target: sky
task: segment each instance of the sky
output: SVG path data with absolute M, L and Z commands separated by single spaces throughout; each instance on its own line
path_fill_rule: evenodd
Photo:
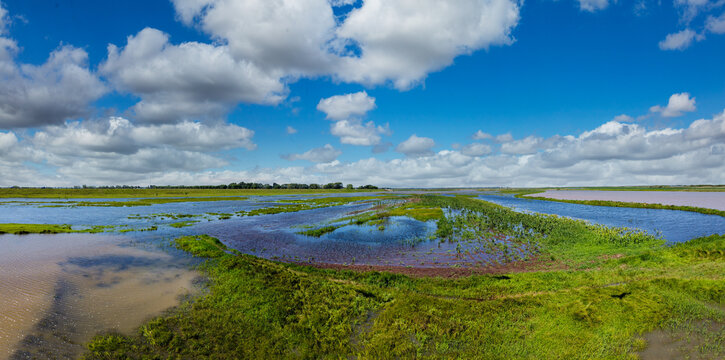
M 373 184 L 388 187 L 597 186 L 665 184 L 725 184 L 725 0 L 626 1 L 596 0 L 460 0 L 453 2 L 423 0 L 133 0 L 121 2 L 86 0 L 0 0 L 0 186 L 151 185 L 227 184 L 232 182 Z

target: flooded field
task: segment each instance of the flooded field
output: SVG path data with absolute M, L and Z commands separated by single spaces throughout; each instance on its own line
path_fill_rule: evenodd
M 189 262 L 176 259 L 162 251 L 131 247 L 127 239 L 119 236 L 76 234 L 45 235 L 0 235 L 0 338 L 0 358 L 76 358 L 83 350 L 83 344 L 97 333 L 105 331 L 131 332 L 142 322 L 178 304 L 179 298 L 199 291 L 194 283 L 199 275 L 189 268 Z
M 531 196 L 565 200 L 596 200 L 643 203 L 697 207 L 721 210 L 725 211 L 725 192 L 698 192 L 676 191 L 616 191 L 576 190 L 548 190 L 543 193 L 532 194 Z
M 0 323 L 0 358 L 76 358 L 93 335 L 112 331 L 130 334 L 147 320 L 178 304 L 181 298 L 200 292 L 199 274 L 191 269 L 196 260 L 172 246 L 173 240 L 182 236 L 206 234 L 218 239 L 229 249 L 268 260 L 339 267 L 354 265 L 387 268 L 424 268 L 430 270 L 500 267 L 537 258 L 542 250 L 542 244 L 557 236 L 566 241 L 572 241 L 571 236 L 556 232 L 557 226 L 598 240 L 597 246 L 615 246 L 605 242 L 616 241 L 636 247 L 663 243 L 647 233 L 677 244 L 695 237 L 725 232 L 725 217 L 680 211 L 603 207 L 514 198 L 508 195 L 474 193 L 479 199 L 513 208 L 514 212 L 481 202 L 471 208 L 470 192 L 460 192 L 440 197 L 405 197 L 401 194 L 357 194 L 336 197 L 303 195 L 253 197 L 204 201 L 156 203 L 143 206 L 118 206 L 119 199 L 32 199 L 11 199 L 0 202 L 0 224 L 31 223 L 68 224 L 72 231 L 94 230 L 100 233 L 0 235 Z M 621 229 L 590 226 L 580 222 L 523 216 L 520 212 L 553 214 Z M 548 253 L 546 259 L 536 262 L 561 267 Z M 465 203 L 467 207 L 446 205 Z M 508 275 L 496 279 L 509 280 Z
M 634 228 L 644 230 L 652 234 L 660 235 L 669 242 L 674 243 L 686 241 L 696 237 L 725 233 L 725 217 L 685 211 L 654 209 L 599 206 L 565 203 L 514 197 L 510 195 L 487 194 L 478 196 L 478 198 L 512 208 L 518 211 L 525 211 L 556 215 L 585 220 L 594 223 L 610 226 Z

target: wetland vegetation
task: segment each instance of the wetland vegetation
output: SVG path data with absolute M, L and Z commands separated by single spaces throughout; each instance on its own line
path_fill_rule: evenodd
M 676 352 L 685 356 L 717 358 L 725 353 L 725 236 L 715 235 L 665 247 L 663 240 L 634 229 L 610 228 L 572 219 L 536 214 L 522 214 L 498 205 L 464 197 L 423 196 L 353 215 L 344 220 L 347 224 L 385 219 L 376 216 L 388 213 L 404 216 L 405 211 L 427 211 L 421 220 L 437 221 L 436 242 L 491 244 L 482 251 L 514 254 L 502 262 L 528 264 L 527 270 L 502 273 L 492 266 L 489 273 L 452 278 L 411 277 L 394 272 L 362 271 L 354 267 L 338 270 L 268 260 L 242 253 L 226 246 L 223 241 L 206 235 L 177 237 L 174 246 L 206 261 L 199 267 L 209 278 L 207 293 L 142 326 L 135 335 L 107 334 L 97 336 L 88 346 L 87 359 L 130 358 L 334 358 L 354 356 L 365 358 L 425 357 L 430 358 L 633 358 L 648 347 L 649 334 L 656 330 L 679 340 Z
M 725 353 L 725 234 L 708 236 L 670 245 L 662 238 L 635 228 L 613 227 L 553 215 L 524 213 L 461 193 L 443 195 L 426 192 L 422 194 L 403 193 L 265 197 L 218 202 L 192 200 L 193 207 L 176 202 L 154 203 L 151 208 L 85 207 L 75 209 L 23 207 L 44 213 L 105 211 L 118 217 L 118 225 L 82 226 L 83 217 L 68 225 L 0 223 L 0 233 L 113 232 L 135 237 L 140 244 L 153 238 L 199 259 L 198 270 L 208 278 L 201 295 L 187 298 L 173 309 L 145 323 L 133 332 L 103 332 L 87 344 L 86 359 L 245 358 L 602 358 L 629 359 L 661 347 L 682 358 L 721 358 Z

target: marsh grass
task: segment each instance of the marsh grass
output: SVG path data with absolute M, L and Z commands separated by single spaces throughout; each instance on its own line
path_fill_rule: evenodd
M 98 336 L 89 345 L 87 359 L 220 358 L 415 358 L 540 358 L 555 359 L 588 358 L 634 359 L 639 351 L 647 347 L 646 334 L 656 329 L 677 332 L 678 336 L 692 337 L 703 336 L 711 341 L 697 350 L 699 354 L 716 358 L 725 354 L 721 333 L 714 327 L 697 327 L 698 322 L 723 325 L 725 318 L 724 264 L 697 250 L 708 249 L 723 240 L 723 236 L 700 239 L 676 248 L 656 248 L 646 259 L 636 255 L 598 260 L 597 267 L 584 271 L 567 270 L 474 276 L 455 279 L 415 278 L 390 273 L 323 270 L 299 265 L 273 262 L 247 255 L 233 255 L 219 240 L 206 236 L 177 238 L 176 246 L 196 256 L 210 259 L 201 267 L 210 280 L 207 294 L 145 324 L 132 336 L 110 334 Z
M 217 239 L 207 236 L 180 237 L 175 246 L 207 261 L 200 268 L 210 278 L 208 294 L 184 304 L 171 313 L 144 324 L 134 336 L 110 334 L 97 336 L 89 345 L 87 359 L 222 358 L 495 358 L 507 359 L 522 358 L 569 359 L 587 358 L 632 359 L 649 346 L 647 339 L 651 331 L 662 331 L 687 339 L 705 339 L 705 343 L 692 340 L 698 356 L 718 358 L 725 356 L 722 326 L 725 322 L 725 262 L 723 258 L 724 235 L 713 235 L 666 248 L 660 239 L 628 229 L 611 229 L 565 218 L 533 214 L 522 214 L 494 204 L 467 198 L 423 196 L 417 204 L 424 207 L 444 209 L 453 216 L 439 218 L 439 229 L 448 234 L 450 241 L 473 228 L 489 229 L 540 244 L 541 256 L 549 256 L 562 265 L 555 270 L 471 276 L 454 279 L 409 277 L 391 273 L 324 270 L 300 265 L 275 262 L 232 251 Z

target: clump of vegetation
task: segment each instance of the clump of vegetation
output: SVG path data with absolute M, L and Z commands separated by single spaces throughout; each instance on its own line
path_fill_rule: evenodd
M 0 224 L 0 234 L 14 234 L 18 235 L 31 234 L 47 234 L 70 233 L 97 233 L 111 230 L 117 227 L 112 225 L 104 226 L 99 225 L 75 229 L 71 225 L 63 224 L 28 224 L 6 223 L 4 224 Z
M 192 220 L 188 221 L 185 221 L 168 224 L 172 227 L 177 228 L 189 227 L 199 222 L 198 220 Z

